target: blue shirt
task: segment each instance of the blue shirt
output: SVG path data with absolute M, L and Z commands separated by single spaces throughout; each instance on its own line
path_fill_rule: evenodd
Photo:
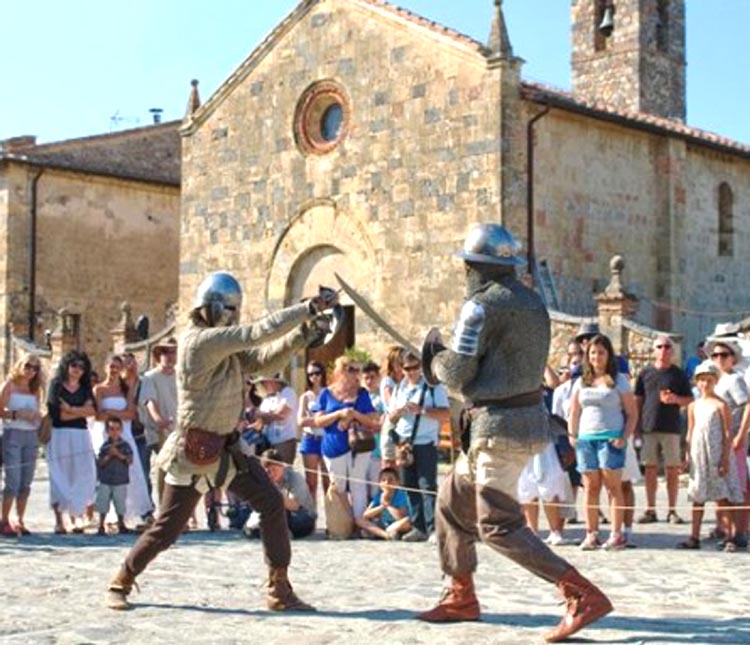
M 389 505 L 403 511 L 406 516 L 409 512 L 409 504 L 407 495 L 405 490 L 400 489 L 396 489 Z M 385 528 L 397 521 L 387 509 L 383 509 L 380 518 L 381 527 Z M 382 490 L 377 490 L 370 505 L 372 507 L 376 507 L 381 504 L 382 494 Z
M 369 414 L 375 412 L 368 393 L 366 389 L 360 388 L 354 403 L 340 401 L 334 397 L 329 388 L 323 388 L 317 400 L 311 407 L 312 412 L 321 412 L 328 414 L 346 408 L 353 408 L 360 413 Z M 333 458 L 346 454 L 350 451 L 347 431 L 339 430 L 338 420 L 325 427 L 321 447 L 322 454 L 326 457 Z

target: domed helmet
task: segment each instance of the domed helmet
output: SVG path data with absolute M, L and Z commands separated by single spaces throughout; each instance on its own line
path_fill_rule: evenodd
M 454 254 L 468 262 L 508 266 L 520 266 L 526 263 L 525 259 L 516 255 L 521 251 L 521 246 L 504 226 L 492 223 L 475 224 L 470 230 L 465 240 L 463 250 Z
M 206 308 L 207 323 L 211 326 L 226 326 L 238 323 L 242 300 L 242 289 L 237 280 L 228 272 L 219 271 L 209 275 L 202 281 L 197 290 L 192 309 Z

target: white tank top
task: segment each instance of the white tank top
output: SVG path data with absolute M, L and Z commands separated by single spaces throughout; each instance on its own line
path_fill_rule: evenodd
M 7 406 L 7 409 L 14 411 L 28 410 L 35 411 L 39 411 L 39 403 L 37 397 L 31 394 L 15 392 L 11 392 Z M 7 418 L 2 420 L 4 428 L 9 429 L 9 428 L 22 430 L 33 431 L 37 430 L 38 425 L 21 419 L 11 419 Z

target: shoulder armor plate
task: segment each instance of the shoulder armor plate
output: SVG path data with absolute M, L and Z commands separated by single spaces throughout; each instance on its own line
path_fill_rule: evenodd
M 479 338 L 485 319 L 485 311 L 483 306 L 479 303 L 470 299 L 462 307 L 459 319 L 454 330 L 451 348 L 456 353 L 469 356 L 474 356 L 478 355 Z

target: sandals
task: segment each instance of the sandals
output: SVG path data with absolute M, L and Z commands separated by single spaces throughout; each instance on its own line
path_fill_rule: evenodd
M 579 548 L 584 551 L 591 551 L 598 550 L 602 545 L 597 535 L 595 534 L 587 534 L 586 538 L 581 543 Z
M 643 515 L 638 518 L 637 523 L 639 524 L 643 524 L 656 523 L 658 520 L 656 512 L 652 510 L 648 510 L 643 513 Z
M 677 546 L 677 548 L 682 549 L 697 550 L 701 548 L 701 544 L 700 540 L 695 538 L 691 536 L 690 538 L 683 542 L 680 542 Z

